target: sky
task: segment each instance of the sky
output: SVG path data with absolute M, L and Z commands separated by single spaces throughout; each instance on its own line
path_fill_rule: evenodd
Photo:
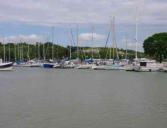
M 142 45 L 144 40 L 145 39 L 155 33 L 167 31 L 167 0 L 0 0 L 0 40 L 5 43 L 13 41 L 17 42 L 20 41 L 26 41 L 30 43 L 33 43 L 37 41 L 45 42 L 46 41 L 51 41 L 51 30 L 54 25 L 54 43 L 66 46 L 71 44 L 74 45 L 71 40 L 72 40 L 72 34 L 75 41 L 77 33 L 77 27 L 78 25 L 79 45 L 82 46 L 105 46 L 107 35 L 109 31 L 112 17 L 115 16 L 115 25 L 116 41 L 119 48 L 125 48 L 125 39 L 128 39 L 128 49 L 135 49 L 135 34 L 136 12 L 136 7 L 138 8 L 137 19 L 139 25 L 138 28 L 138 50 L 143 51 Z M 113 40 L 109 39 L 108 47 L 112 45 L 112 41 Z M 92 30 L 94 39 L 92 42 Z M 71 29 L 73 34 L 70 33 Z

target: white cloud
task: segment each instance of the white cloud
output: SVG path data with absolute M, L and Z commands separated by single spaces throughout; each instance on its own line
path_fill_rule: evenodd
M 22 0 L 8 0 L 0 0 L 0 7 L 1 8 L 0 15 L 0 21 L 17 22 L 23 22 L 31 24 L 53 25 L 61 23 L 61 24 L 65 23 L 69 24 L 70 23 L 95 23 L 100 24 L 105 23 L 105 24 L 109 22 L 109 16 L 115 15 L 119 23 L 135 23 L 135 7 L 138 6 L 139 8 L 139 14 L 140 22 L 150 24 L 167 24 L 166 20 L 167 2 L 164 0 L 48 0 L 26 0 L 28 1 Z
M 132 43 L 128 43 L 128 49 L 136 50 L 136 43 L 134 42 Z M 143 51 L 143 43 L 138 43 L 137 46 L 137 50 L 139 51 Z
M 14 43 L 23 42 L 27 42 L 33 44 L 37 42 L 41 42 L 45 40 L 46 39 L 42 36 L 34 34 L 30 34 L 32 35 L 22 35 L 14 36 L 2 37 L 0 38 L 0 42 L 6 43 L 11 42 L 16 42 Z
M 79 34 L 79 42 L 84 43 L 92 42 L 92 36 L 93 38 L 93 42 L 105 41 L 103 40 L 105 40 L 105 36 L 101 34 L 93 33 L 94 34 L 90 33 L 83 33 Z

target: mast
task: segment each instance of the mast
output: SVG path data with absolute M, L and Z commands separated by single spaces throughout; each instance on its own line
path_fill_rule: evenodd
M 138 49 L 137 44 L 138 46 L 138 8 L 136 6 L 136 30 L 135 34 L 136 48 L 136 52 L 135 57 L 137 61 L 138 58 L 137 51 Z
M 10 57 L 11 59 L 10 52 L 10 40 L 9 43 L 9 63 L 10 61 Z
M 93 47 L 94 35 L 94 27 L 92 27 L 92 51 L 91 49 L 92 53 L 92 60 L 93 58 Z
M 22 61 L 22 44 L 20 39 L 20 46 L 19 44 L 20 54 L 20 61 Z
M 113 59 L 114 57 L 114 40 L 113 42 L 114 37 L 112 33 L 112 37 L 113 49 Z M 111 56 L 112 52 L 111 51 L 112 47 L 110 45 L 109 50 L 110 50 L 109 59 L 111 59 Z M 112 29 L 112 19 L 111 21 L 111 26 L 110 24 L 111 28 L 110 26 L 110 33 Z
M 18 59 L 19 61 L 20 54 L 19 43 L 18 44 Z
M 71 44 L 70 46 L 70 60 L 71 58 Z
M 115 50 L 115 42 L 114 35 L 115 37 L 114 32 L 114 17 L 113 17 L 112 21 L 111 25 L 112 23 L 111 27 L 112 25 L 112 37 L 113 49 L 113 60 L 115 57 L 115 52 L 114 54 Z
M 114 58 L 114 49 L 116 49 L 116 55 L 119 60 L 119 58 L 118 51 L 116 41 L 115 28 L 115 16 L 113 16 L 112 27 L 112 31 L 113 35 L 112 33 L 113 37 L 113 60 Z
M 14 49 L 15 61 L 15 63 L 17 59 L 16 56 L 16 43 L 14 43 Z
M 45 43 L 43 43 L 43 58 L 45 61 Z
M 38 41 L 38 60 L 40 60 L 40 43 Z
M 79 51 L 78 44 L 79 46 L 78 37 L 78 23 L 77 26 L 77 38 L 76 36 L 77 44 L 77 58 L 79 61 Z
M 54 40 L 54 27 L 52 27 L 52 60 L 54 60 L 54 42 L 53 44 Z
M 24 57 L 23 53 L 24 53 L 23 49 L 23 45 L 24 45 L 22 42 L 22 61 L 24 61 Z
M 68 37 L 71 37 L 70 42 L 71 42 L 70 47 L 70 60 L 71 58 L 71 51 L 72 43 L 74 43 L 72 32 L 72 28 L 70 26 L 70 30 L 69 34 L 70 36 Z
M 37 41 L 35 44 L 35 59 L 37 59 Z
M 128 40 L 127 39 L 125 40 L 126 46 L 126 50 L 125 59 L 127 59 L 127 50 Z
M 6 61 L 6 57 L 5 44 L 4 39 L 3 37 L 3 42 L 4 46 L 3 44 L 4 54 L 4 63 Z
M 57 41 L 56 52 L 56 59 L 58 59 L 58 43 Z
M 21 60 L 21 45 L 20 47 L 21 43 L 20 43 L 19 47 L 20 55 L 19 53 L 20 57 L 20 62 Z
M 28 56 L 27 54 L 28 60 L 30 60 L 29 51 L 29 43 L 28 45 L 28 54 L 27 52 Z

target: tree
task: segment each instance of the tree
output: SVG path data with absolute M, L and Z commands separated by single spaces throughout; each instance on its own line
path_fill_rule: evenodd
M 154 58 L 160 62 L 160 63 L 164 60 L 162 59 L 166 59 L 167 57 L 167 32 L 162 33 L 154 34 L 153 36 L 149 37 L 144 41 L 144 45 L 143 46 L 145 54 L 149 55 L 149 56 Z

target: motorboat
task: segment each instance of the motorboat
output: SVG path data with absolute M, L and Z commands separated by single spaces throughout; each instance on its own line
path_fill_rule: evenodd
M 133 67 L 134 69 L 134 71 L 139 72 L 151 72 L 160 71 L 161 67 L 162 69 L 162 64 L 157 63 L 155 62 L 157 61 L 143 58 L 141 58 L 138 64 Z

